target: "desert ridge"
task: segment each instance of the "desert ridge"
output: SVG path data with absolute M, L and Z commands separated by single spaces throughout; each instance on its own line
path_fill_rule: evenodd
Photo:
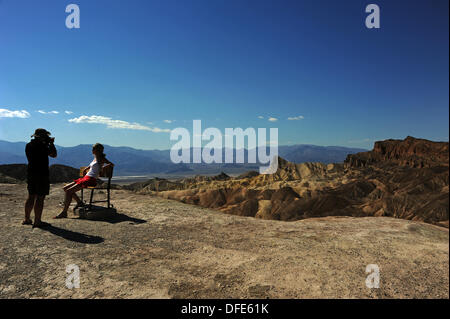
M 344 163 L 293 163 L 279 157 L 277 171 L 272 174 L 263 174 L 253 171 L 232 178 L 224 173 L 214 176 L 199 176 L 172 181 L 157 178 L 123 187 L 142 194 L 150 194 L 208 208 L 216 209 L 229 214 L 254 217 L 264 219 L 290 221 L 315 217 L 338 216 L 361 216 L 392 217 L 426 222 L 448 228 L 449 213 L 448 142 L 436 142 L 408 137 L 403 140 L 390 140 L 376 142 L 372 151 L 348 155 Z

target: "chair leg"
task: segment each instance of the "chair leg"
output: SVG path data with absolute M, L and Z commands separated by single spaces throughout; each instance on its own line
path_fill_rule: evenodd
M 110 209 L 111 208 L 110 199 L 111 196 L 110 195 L 111 191 L 110 193 L 111 187 L 111 175 L 108 180 L 107 189 L 107 199 L 108 209 Z
M 83 187 L 81 190 L 81 202 L 83 203 L 82 208 L 84 214 L 85 212 L 84 197 Z
M 94 193 L 94 189 L 91 189 L 90 200 L 89 204 L 89 208 L 93 207 L 92 206 L 93 197 Z

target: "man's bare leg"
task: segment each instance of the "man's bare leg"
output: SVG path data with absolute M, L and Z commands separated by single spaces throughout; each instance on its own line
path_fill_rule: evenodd
M 31 212 L 33 209 L 35 202 L 36 196 L 34 195 L 29 194 L 27 199 L 25 203 L 25 217 L 23 222 L 21 223 L 24 224 L 31 224 L 32 222 L 30 215 L 31 217 Z
M 36 198 L 34 205 L 34 216 L 35 214 L 34 225 L 36 226 L 40 226 L 38 225 L 42 224 L 41 218 L 44 205 L 44 203 L 45 195 L 37 195 Z

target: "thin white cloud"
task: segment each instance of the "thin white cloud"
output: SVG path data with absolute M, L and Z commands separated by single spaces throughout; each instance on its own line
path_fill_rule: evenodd
M 67 111 L 66 109 L 65 113 L 69 115 L 72 114 L 74 113 L 71 111 Z
M 258 116 L 258 119 L 264 119 L 264 117 L 262 116 Z
M 153 128 L 149 128 L 149 130 L 155 133 L 169 133 L 172 131 L 169 129 L 163 129 L 156 127 L 151 127 Z
M 42 110 L 38 110 L 37 112 L 41 114 L 59 114 L 59 111 L 55 111 L 55 110 L 47 112 Z
M 67 120 L 72 123 L 82 123 L 97 124 L 101 124 L 106 125 L 107 128 L 116 129 L 122 129 L 139 130 L 150 131 L 156 133 L 168 133 L 172 130 L 168 129 L 163 129 L 156 127 L 151 127 L 147 126 L 137 123 L 131 123 L 126 121 L 120 120 L 113 120 L 112 118 L 103 116 L 96 115 L 88 116 L 84 115 L 77 118 Z
M 164 122 L 169 124 L 173 122 L 173 120 L 164 120 Z
M 6 109 L 0 108 L 0 118 L 28 118 L 31 116 L 30 113 L 25 110 L 13 111 Z
M 273 117 L 269 117 L 268 120 L 268 121 L 273 122 L 279 121 L 278 120 L 278 119 Z
M 304 119 L 304 116 L 303 116 L 299 115 L 301 116 L 289 117 L 286 119 L 290 120 L 300 120 Z

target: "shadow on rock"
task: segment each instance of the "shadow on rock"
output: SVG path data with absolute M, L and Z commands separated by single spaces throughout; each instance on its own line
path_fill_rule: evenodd
M 55 235 L 71 241 L 87 244 L 98 244 L 103 242 L 104 240 L 102 237 L 89 235 L 64 229 L 51 225 L 49 226 L 41 229 L 47 231 Z
M 129 222 L 132 224 L 139 224 L 146 223 L 146 220 L 131 217 L 126 215 L 122 213 L 118 213 L 115 208 L 108 208 L 96 206 L 92 206 L 90 210 L 83 211 L 83 209 L 79 209 L 75 214 L 79 216 L 80 219 L 85 219 L 95 221 L 102 221 L 114 224 L 122 222 Z

